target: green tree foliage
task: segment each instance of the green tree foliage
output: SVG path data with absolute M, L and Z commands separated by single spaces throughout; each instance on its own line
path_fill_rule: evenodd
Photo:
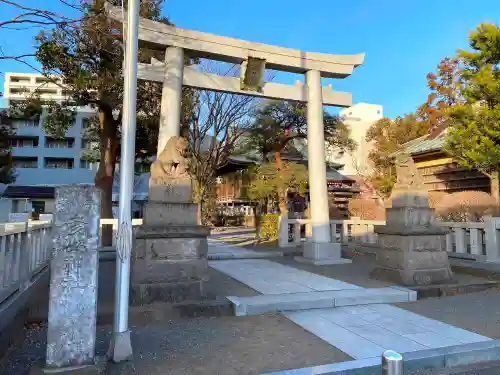
M 284 170 L 283 153 L 293 152 L 291 143 L 295 139 L 307 139 L 307 125 L 306 104 L 286 101 L 271 101 L 266 103 L 256 111 L 254 121 L 247 132 L 247 149 L 257 151 L 265 162 L 274 160 L 276 172 Z M 339 117 L 324 112 L 325 141 L 327 146 L 336 148 L 340 150 L 355 150 L 356 142 L 349 138 L 349 129 L 344 125 Z M 288 185 L 280 183 L 273 186 L 279 189 L 276 193 L 278 197 L 281 215 L 287 215 L 286 189 L 280 188 Z
M 249 198 L 256 201 L 278 200 L 279 191 L 285 194 L 289 192 L 294 192 L 300 195 L 304 195 L 306 191 L 308 182 L 308 172 L 306 167 L 301 164 L 290 162 L 283 162 L 279 170 L 275 162 L 266 162 L 252 167 L 247 171 L 248 177 L 248 181 L 247 193 Z
M 0 109 L 0 184 L 7 184 L 11 183 L 15 181 L 15 171 L 13 167 L 11 149 L 9 141 L 14 132 L 8 118 L 6 110 L 1 111 Z
M 471 50 L 459 50 L 456 58 L 459 62 L 462 98 L 461 102 L 446 109 L 445 113 L 448 129 L 445 146 L 445 150 L 449 153 L 463 166 L 477 169 L 490 176 L 491 182 L 491 193 L 500 205 L 499 181 L 500 163 L 500 26 L 484 23 L 469 35 L 469 42 Z
M 6 184 L 15 182 L 16 176 L 15 169 L 13 168 L 11 148 L 10 145 L 10 139 L 15 135 L 14 122 L 17 119 L 32 119 L 39 121 L 41 114 L 41 109 L 40 102 L 36 100 L 31 100 L 29 101 L 11 101 L 11 106 L 6 109 L 0 110 L 0 183 Z
M 373 147 L 369 153 L 369 158 L 373 164 L 373 171 L 368 178 L 380 195 L 385 196 L 389 196 L 396 179 L 396 175 L 392 158 L 390 155 L 399 150 L 403 144 L 427 134 L 429 129 L 430 123 L 426 121 L 419 120 L 415 114 L 408 114 L 393 120 L 388 118 L 380 119 L 371 126 L 366 135 L 366 140 L 373 143 Z
M 50 136 L 63 136 L 73 123 L 76 106 L 88 106 L 97 111 L 96 121 L 90 121 L 91 126 L 85 131 L 95 150 L 85 150 L 83 158 L 99 161 L 99 168 L 95 177 L 95 183 L 101 190 L 101 218 L 112 218 L 112 187 L 115 164 L 119 161 L 123 94 L 123 77 L 122 70 L 123 62 L 122 25 L 108 19 L 105 7 L 105 0 L 82 1 L 78 7 L 71 5 L 73 13 L 77 7 L 82 16 L 77 21 L 68 23 L 64 22 L 56 23 L 51 31 L 38 33 L 37 40 L 36 58 L 41 65 L 45 76 L 49 81 L 60 84 L 70 99 L 65 102 L 41 102 L 35 95 L 30 105 L 44 106 L 47 115 L 44 121 L 44 129 Z M 137 89 L 137 122 L 136 157 L 141 160 L 145 160 L 156 151 L 161 94 L 161 84 L 153 82 L 139 81 Z M 142 17 L 165 23 L 170 23 L 159 14 L 163 0 L 152 0 L 141 3 L 140 13 Z M 139 52 L 139 61 L 148 63 L 153 57 L 163 61 L 164 52 L 140 47 Z M 112 236 L 111 228 L 103 228 L 103 244 L 111 244 Z M 185 90 L 184 105 L 189 105 L 190 90 Z M 120 0 L 112 0 L 111 5 L 122 5 Z M 190 114 L 184 114 L 183 121 L 190 118 Z

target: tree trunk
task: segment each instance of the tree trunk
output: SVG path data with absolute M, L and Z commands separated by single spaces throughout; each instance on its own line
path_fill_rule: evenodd
M 499 173 L 498 171 L 496 172 L 492 172 L 490 175 L 490 191 L 493 198 L 495 199 L 497 206 L 500 206 L 500 182 Z
M 288 217 L 287 190 L 288 189 L 279 189 L 277 193 L 278 193 L 278 202 L 279 204 L 280 216 L 283 216 Z M 275 154 L 275 160 L 276 166 L 278 173 L 283 170 L 283 164 L 282 160 L 281 153 L 280 151 L 276 151 Z
M 117 122 L 113 117 L 111 108 L 99 108 L 100 134 L 100 160 L 99 167 L 94 180 L 96 186 L 100 188 L 101 192 L 101 199 L 100 214 L 103 219 L 113 218 L 112 209 L 112 193 L 113 179 L 115 167 L 116 155 L 118 147 L 117 132 Z M 103 225 L 101 237 L 102 246 L 112 246 L 113 234 L 113 225 Z

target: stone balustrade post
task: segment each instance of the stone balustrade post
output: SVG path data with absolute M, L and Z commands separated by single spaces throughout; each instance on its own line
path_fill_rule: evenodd
M 283 247 L 288 246 L 289 241 L 288 234 L 288 218 L 285 216 L 281 216 L 279 217 L 278 226 L 278 243 L 279 247 Z
M 30 279 L 32 270 L 31 265 L 32 253 L 33 249 L 31 245 L 31 228 L 27 222 L 25 222 L 26 227 L 25 231 L 21 235 L 21 256 L 20 263 L 21 261 L 20 275 L 22 282 L 22 290 L 26 289 L 30 285 L 31 281 Z
M 497 261 L 500 257 L 500 234 L 497 228 L 497 221 L 500 219 L 489 215 L 484 217 L 485 229 L 486 253 L 486 261 Z

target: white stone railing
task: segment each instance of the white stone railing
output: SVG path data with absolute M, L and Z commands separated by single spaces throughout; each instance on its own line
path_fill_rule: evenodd
M 485 217 L 483 222 L 436 222 L 437 225 L 448 227 L 451 231 L 446 237 L 446 247 L 449 254 L 454 257 L 474 259 L 484 261 L 500 261 L 500 217 Z M 364 245 L 375 245 L 377 241 L 377 236 L 373 229 L 377 225 L 385 225 L 385 221 L 360 220 L 359 218 L 353 218 L 349 220 L 331 220 L 330 224 L 332 239 L 337 242 L 346 243 L 356 243 Z M 281 218 L 279 228 L 279 247 L 296 246 L 309 238 L 311 231 L 311 221 L 307 219 L 286 219 Z
M 101 219 L 101 228 L 102 230 L 102 225 L 113 225 L 113 246 L 115 246 L 116 242 L 116 238 L 118 227 L 118 219 Z M 133 234 L 137 228 L 143 224 L 143 219 L 132 219 Z
M 51 229 L 51 221 L 38 221 L 34 222 L 8 223 L 0 224 L 0 304 L 16 293 L 21 293 L 30 286 L 33 280 L 38 273 L 47 266 L 52 252 Z

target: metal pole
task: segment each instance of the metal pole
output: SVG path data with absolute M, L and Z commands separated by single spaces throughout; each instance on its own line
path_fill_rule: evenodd
M 132 229 L 131 206 L 133 190 L 135 155 L 136 109 L 138 49 L 139 0 L 128 0 L 128 8 L 127 31 L 125 50 L 124 79 L 124 97 L 122 119 L 121 151 L 120 160 L 119 221 L 118 225 L 115 294 L 115 310 L 113 336 L 108 354 L 111 360 L 118 362 L 130 359 L 132 351 L 128 326 L 129 289 L 130 269 L 130 257 L 132 245 Z
M 386 350 L 382 355 L 382 375 L 403 375 L 403 357 L 398 353 L 392 350 Z

